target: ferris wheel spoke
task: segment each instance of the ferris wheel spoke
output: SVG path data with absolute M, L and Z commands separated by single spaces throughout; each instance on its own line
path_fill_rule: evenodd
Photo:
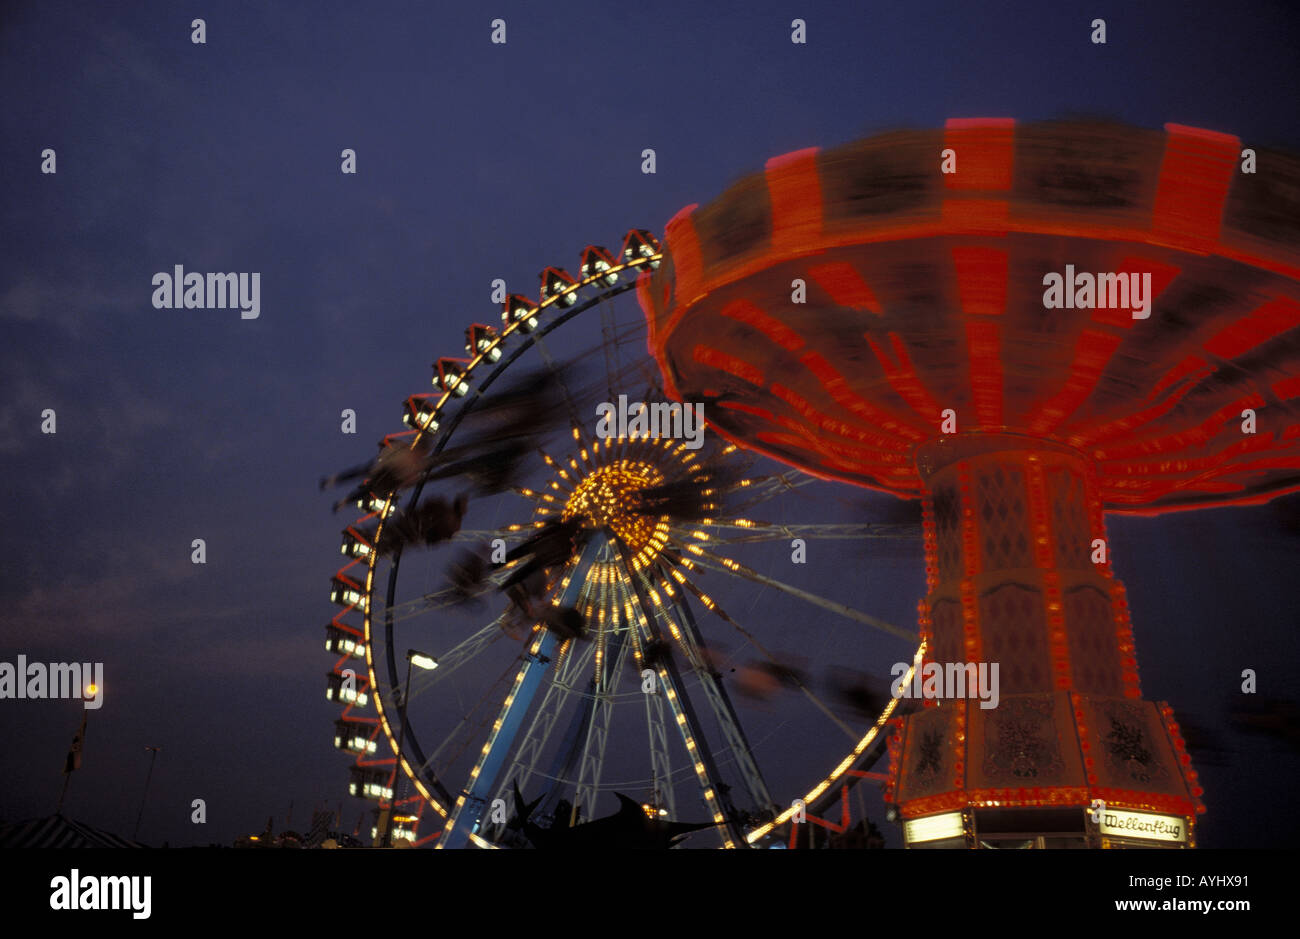
M 561 369 L 547 348 L 541 336 L 537 336 L 533 342 L 551 374 L 552 378 L 560 389 L 570 416 L 570 420 L 574 427 L 580 427 L 582 420 L 578 406 L 570 389 Z
M 595 684 L 590 717 L 578 761 L 571 824 L 576 824 L 579 813 L 585 811 L 588 819 L 594 818 L 603 770 L 605 752 L 613 716 L 614 705 L 613 694 L 633 645 L 630 638 L 633 634 L 630 625 L 620 629 L 616 611 L 609 627 L 609 639 L 603 652 L 608 655 L 610 644 L 614 646 L 614 656 L 608 667 L 598 667 L 595 678 Z
M 593 644 L 595 652 L 594 666 L 583 726 L 559 775 L 563 778 L 574 777 L 574 795 L 568 824 L 575 824 L 584 809 L 589 819 L 594 817 L 614 704 L 614 694 L 632 644 L 629 640 L 631 630 L 621 622 L 613 574 L 614 554 L 608 542 L 602 549 L 598 566 L 594 571 L 596 601 L 588 616 L 588 622 L 596 621 L 596 633 Z M 562 818 L 557 823 L 566 824 Z
M 433 654 L 437 662 L 437 668 L 430 670 L 421 670 L 412 676 L 410 700 L 415 700 L 422 694 L 430 690 L 453 675 L 456 671 L 479 655 L 487 648 L 505 635 L 502 626 L 506 615 L 501 614 L 492 622 L 441 655 Z
M 576 823 L 580 807 L 586 807 L 589 819 L 594 813 L 602 758 L 614 703 L 608 689 L 593 675 L 581 706 L 573 716 L 569 729 L 556 754 L 548 778 L 553 782 L 550 791 L 545 795 L 541 804 L 543 811 L 557 810 L 563 788 L 572 783 L 575 788 L 568 819 L 558 815 L 554 823 L 566 827 Z M 583 778 L 589 768 L 593 782 L 584 792 Z M 619 639 L 620 652 L 623 644 Z
M 721 675 L 708 661 L 703 653 L 704 641 L 686 598 L 677 594 L 667 579 L 660 584 L 673 602 L 664 610 L 666 619 L 678 614 L 677 622 L 670 622 L 670 630 L 683 650 L 710 707 L 739 773 L 744 781 L 754 808 L 760 813 L 771 810 L 775 805 L 734 707 L 721 681 Z
M 737 813 L 720 776 L 715 758 L 710 748 L 676 665 L 671 656 L 661 656 L 654 664 L 661 685 L 667 698 L 713 819 L 719 826 L 724 847 L 734 848 L 745 844 Z M 658 628 L 656 611 L 638 577 L 634 575 L 624 577 L 635 597 L 643 639 L 656 647 L 662 647 L 664 641 Z M 618 545 L 627 572 L 634 572 L 636 568 L 627 546 L 620 541 Z
M 381 608 L 387 624 L 395 624 L 442 609 L 455 603 L 454 594 L 452 588 L 443 588 L 406 601 Z
M 796 538 L 808 540 L 847 540 L 858 541 L 869 539 L 915 540 L 920 538 L 921 532 L 919 526 L 904 524 L 789 524 L 754 521 L 752 525 L 740 525 L 731 520 L 719 519 L 700 524 L 700 527 L 723 532 L 736 532 L 734 535 L 720 535 L 709 539 L 718 543 L 735 544 L 781 540 L 787 541 Z
M 514 668 L 513 664 L 506 668 L 490 686 L 480 699 L 453 727 L 449 734 L 441 740 L 437 746 L 419 766 L 421 772 L 434 768 L 447 749 L 454 744 L 458 744 L 458 748 L 442 761 L 441 766 L 452 766 L 472 744 L 476 733 L 487 726 L 490 716 L 485 716 L 475 723 L 474 716 L 488 703 L 497 699 L 495 693 L 496 689 L 509 679 Z M 442 776 L 440 772 L 434 776 Z M 452 801 L 448 796 L 448 802 Z
M 668 745 L 668 733 L 664 710 L 664 697 L 657 694 L 642 694 L 645 703 L 648 734 L 648 745 L 655 798 L 653 804 L 666 810 L 669 818 L 676 819 L 674 774 L 672 769 L 671 752 Z
M 609 371 L 605 388 L 613 400 L 614 389 L 625 384 L 632 378 L 645 379 L 647 375 L 644 355 L 636 355 L 630 364 L 625 361 L 624 350 L 629 347 L 638 348 L 644 341 L 644 323 L 639 315 L 632 320 L 620 324 L 615 321 L 611 323 L 611 331 L 614 337 L 613 350 L 613 368 Z M 612 301 L 602 305 L 607 308 L 612 308 Z
M 383 609 L 387 622 L 397 623 L 444 610 L 448 608 L 462 605 L 465 601 L 464 595 L 452 587 L 446 587 Z M 482 578 L 485 592 L 489 587 L 500 587 L 515 567 L 513 562 L 489 572 Z M 492 533 L 494 537 L 519 540 L 524 536 L 516 532 L 503 532 L 499 534 Z
M 614 400 L 614 387 L 615 377 L 619 370 L 620 350 L 616 336 L 616 327 L 613 308 L 610 302 L 606 301 L 599 304 L 605 366 L 607 400 Z
M 796 470 L 778 474 L 750 477 L 747 486 L 750 492 L 748 499 L 736 506 L 736 511 L 741 512 L 779 496 L 795 491 L 816 482 L 816 478 Z
M 806 793 L 802 800 L 805 806 L 820 806 L 822 797 L 831 791 L 832 786 L 847 774 L 852 778 L 863 778 L 853 776 L 853 767 L 862 762 L 874 762 L 873 751 L 887 735 L 888 724 L 902 699 L 891 697 L 885 708 L 855 746 L 852 752 L 837 765 L 828 776 Z M 773 820 L 765 823 L 746 835 L 750 844 L 756 843 L 778 826 L 790 821 L 797 809 L 793 806 L 784 811 Z M 927 641 L 923 639 L 919 643 L 909 668 L 902 678 L 904 685 L 911 681 L 927 650 Z
M 499 538 L 507 543 L 520 540 L 527 536 L 522 532 L 505 526 L 492 530 L 471 530 L 463 529 L 457 532 L 448 540 L 453 543 L 467 543 L 490 544 L 493 539 Z
M 761 654 L 774 664 L 781 665 L 779 659 L 771 652 L 751 633 L 688 579 L 682 579 L 681 584 L 693 594 L 715 615 L 730 625 L 738 632 Z M 857 740 L 859 735 L 839 718 L 834 713 L 807 685 L 803 680 L 796 676 L 792 676 L 792 680 L 800 690 L 829 720 L 852 740 Z
M 669 819 L 676 819 L 676 795 L 677 775 L 689 779 L 690 769 L 684 769 L 680 775 L 673 772 L 663 695 L 643 692 L 639 695 L 646 709 L 649 760 L 651 776 L 647 783 L 651 793 L 651 803 L 656 811 L 662 810 Z M 610 578 L 611 619 L 616 625 L 622 619 L 626 637 L 622 649 L 620 660 L 610 674 L 616 676 L 621 675 L 623 658 L 630 652 L 638 666 L 638 674 L 644 669 L 646 657 L 642 637 L 632 613 L 637 600 L 629 592 L 626 580 L 620 571 L 618 578 Z M 595 767 L 596 779 L 591 785 L 594 791 L 602 766 L 598 762 Z M 625 609 L 627 617 L 621 616 Z
M 849 619 L 869 626 L 910 642 L 916 642 L 917 636 L 913 633 L 835 601 L 824 598 L 810 592 L 759 573 L 732 559 L 713 555 L 696 545 L 681 546 L 692 555 L 695 563 L 704 568 L 723 573 L 730 573 L 750 581 L 774 588 L 784 593 Z

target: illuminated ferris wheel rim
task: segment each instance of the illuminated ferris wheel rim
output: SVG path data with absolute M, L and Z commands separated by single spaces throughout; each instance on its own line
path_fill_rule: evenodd
M 413 430 L 393 437 L 410 437 L 413 448 L 426 433 L 438 435 L 432 452 L 441 452 L 459 422 L 483 396 L 494 380 L 542 337 L 580 313 L 637 285 L 633 282 L 616 283 L 618 275 L 628 271 L 643 271 L 658 265 L 659 251 L 628 255 L 623 264 L 596 267 L 580 281 L 571 281 L 548 292 L 546 277 L 557 269 L 549 268 L 543 275 L 543 301 L 521 309 L 515 295 L 506 300 L 505 328 L 494 336 L 484 334 L 484 327 L 474 326 L 467 331 L 472 343 L 479 336 L 478 351 L 463 367 L 447 368 L 446 358 L 438 361 L 439 378 L 434 381 L 443 390 L 429 409 L 411 403 L 428 396 L 413 396 L 407 402 Z M 367 558 L 364 592 L 362 637 L 367 668 L 368 686 L 375 701 L 379 725 L 394 754 L 398 749 L 395 729 L 381 693 L 372 640 L 375 636 L 372 605 L 379 553 L 371 551 Z M 452 797 L 435 778 L 425 779 L 415 766 L 428 766 L 413 735 L 403 742 L 400 772 L 407 776 L 426 803 L 443 818 L 447 818 Z M 891 700 L 884 713 L 871 725 L 852 750 L 823 781 L 810 789 L 803 801 L 811 807 L 839 780 L 854 782 L 845 775 L 878 740 L 898 702 Z M 474 371 L 486 366 L 494 366 L 475 387 L 475 395 L 443 423 L 444 410 L 448 402 L 467 393 Z M 384 523 L 395 507 L 396 494 L 370 503 L 378 509 L 359 520 L 378 519 L 377 542 Z M 745 835 L 746 842 L 754 844 L 792 816 L 794 808 Z M 390 687 L 397 686 L 396 654 L 390 621 L 385 628 Z M 392 558 L 389 578 L 387 615 L 391 614 L 401 553 L 399 548 Z M 517 332 L 523 332 L 526 341 L 507 355 L 500 354 L 506 341 Z M 565 306 L 570 307 L 557 316 L 542 321 L 539 315 L 550 306 Z M 499 847 L 472 832 L 469 840 L 481 847 Z M 595 286 L 596 294 L 581 302 L 576 302 L 577 292 Z M 428 475 L 418 481 L 410 502 L 416 503 Z M 583 261 L 585 274 L 594 249 L 589 247 Z M 634 235 L 649 236 L 645 231 L 633 231 L 627 236 L 632 243 Z M 377 760 L 372 765 L 392 765 L 393 760 Z
M 412 449 L 428 432 L 438 435 L 430 453 L 437 454 L 443 450 L 457 426 L 496 379 L 540 338 L 582 312 L 635 286 L 635 281 L 609 284 L 608 279 L 625 271 L 638 271 L 660 260 L 657 252 L 626 257 L 629 248 L 625 246 L 625 263 L 601 269 L 546 296 L 529 311 L 514 306 L 517 316 L 510 316 L 513 296 L 506 299 L 505 327 L 470 359 L 453 378 L 442 372 L 439 377 L 443 390 L 422 424 L 417 418 L 411 438 Z M 495 366 L 477 387 L 475 395 L 467 407 L 458 408 L 443 428 L 440 418 L 446 405 L 460 395 L 467 394 L 469 382 L 475 369 L 483 367 L 484 363 Z M 447 818 L 448 810 L 409 763 L 404 742 L 400 769 L 439 815 Z M 363 631 L 370 687 L 379 688 L 373 656 L 373 604 L 367 603 L 363 609 Z M 563 305 L 581 289 L 600 284 L 608 288 L 580 303 L 569 302 L 567 311 L 543 323 L 536 316 L 553 306 Z M 381 727 L 395 755 L 398 748 L 397 738 L 379 693 L 374 696 Z M 391 686 L 396 686 L 398 667 L 390 622 L 386 627 L 386 654 Z M 390 563 L 387 602 L 390 608 L 394 599 L 402 549 L 399 544 Z M 366 596 L 372 597 L 378 554 L 371 551 L 367 565 Z M 502 346 L 516 332 L 523 333 L 527 341 L 505 356 Z M 395 495 L 385 500 L 378 517 L 377 540 L 395 499 Z M 418 500 L 427 481 L 427 474 L 417 482 L 411 497 L 411 505 Z M 425 763 L 417 739 L 410 741 L 421 766 Z M 475 836 L 474 841 L 481 847 L 497 847 Z M 631 245 L 633 234 L 649 234 L 633 230 L 624 245 Z M 501 353 L 499 361 L 494 361 L 492 352 Z M 449 793 L 441 795 L 450 801 Z

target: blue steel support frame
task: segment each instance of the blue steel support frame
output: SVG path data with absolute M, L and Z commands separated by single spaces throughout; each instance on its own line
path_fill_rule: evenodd
M 440 838 L 438 847 L 448 849 L 468 846 L 471 832 L 476 832 L 488 796 L 491 792 L 536 693 L 549 672 L 552 656 L 558 641 L 554 633 L 545 629 L 538 651 L 530 655 L 526 653 L 522 679 L 511 703 L 503 708 L 500 716 L 501 727 L 491 739 L 491 748 L 482 760 L 480 772 L 454 809 Z M 606 541 L 604 531 L 598 531 L 592 535 L 570 575 L 569 583 L 561 595 L 560 605 L 575 606 L 589 570 Z

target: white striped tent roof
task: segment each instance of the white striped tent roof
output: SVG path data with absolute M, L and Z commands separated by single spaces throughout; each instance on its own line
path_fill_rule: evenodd
M 10 824 L 0 825 L 0 848 L 144 848 L 144 845 L 80 822 L 57 815 Z

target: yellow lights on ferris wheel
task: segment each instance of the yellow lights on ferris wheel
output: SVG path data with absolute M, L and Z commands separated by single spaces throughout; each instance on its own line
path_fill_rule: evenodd
M 593 640 L 586 652 L 574 639 L 559 638 L 533 607 L 523 648 L 526 657 L 502 701 L 499 684 L 488 701 L 501 701 L 496 715 L 479 715 L 467 740 L 455 740 L 465 757 L 444 805 L 428 791 L 447 767 L 399 755 L 384 771 L 405 776 L 420 794 L 415 800 L 399 798 L 403 810 L 422 799 L 445 820 L 444 833 L 456 832 L 449 847 L 468 845 L 497 850 L 510 840 L 501 829 L 487 829 L 487 816 L 478 817 L 494 794 L 487 790 L 509 784 L 496 777 L 510 768 L 521 738 L 526 745 L 531 709 L 546 706 L 528 665 L 542 666 L 555 682 L 562 671 L 566 682 L 581 669 L 594 669 L 597 695 L 618 690 L 616 674 L 629 659 L 654 671 L 659 691 L 655 731 L 686 751 L 708 811 L 723 844 L 731 849 L 751 838 L 741 835 L 727 791 L 734 780 L 720 775 L 710 737 L 691 714 L 692 680 L 712 666 L 686 603 L 695 601 L 741 628 L 692 582 L 719 563 L 732 574 L 748 570 L 720 553 L 732 543 L 764 540 L 766 533 L 746 539 L 736 536 L 734 529 L 776 528 L 768 523 L 727 517 L 725 496 L 735 489 L 751 486 L 753 480 L 729 480 L 719 472 L 709 452 L 691 450 L 679 439 L 588 439 L 582 428 L 573 426 L 570 453 L 540 454 L 547 468 L 525 486 L 507 491 L 530 501 L 532 518 L 495 528 L 499 532 L 528 534 L 564 519 L 582 518 L 590 529 L 603 529 L 620 548 L 582 561 L 572 558 L 562 572 L 548 566 L 543 602 L 580 612 Z M 371 617 L 384 609 L 382 582 L 375 577 L 387 562 L 370 550 L 356 559 L 367 567 L 366 594 L 376 609 L 360 606 L 353 612 L 366 622 L 357 648 L 364 650 L 381 728 L 392 744 L 399 723 L 389 683 L 380 681 L 377 671 L 384 659 L 383 623 Z M 527 331 L 519 321 L 507 323 L 492 343 L 480 342 L 479 352 L 450 384 L 472 385 L 470 405 L 476 401 L 484 381 L 499 372 L 471 372 L 488 359 L 488 345 L 499 353 L 507 337 Z M 691 488 L 696 509 L 687 523 L 664 512 L 648 496 L 642 503 L 640 494 L 668 483 Z M 673 799 L 645 793 L 637 802 L 650 817 L 668 818 Z M 531 309 L 535 314 L 563 302 L 559 298 L 593 282 L 589 278 L 545 297 Z M 529 561 L 526 557 L 492 565 L 492 578 L 500 579 Z M 407 826 L 412 843 L 419 812 L 392 818 Z M 821 789 L 852 767 L 854 756 L 841 761 Z M 695 788 L 690 775 L 680 776 L 680 767 L 669 786 Z M 651 495 L 669 505 L 676 493 L 666 487 Z M 439 648 L 446 670 L 462 663 Z M 652 258 L 640 258 L 622 267 L 634 273 Z M 755 504 L 778 487 L 766 486 L 751 498 Z M 381 521 L 398 507 L 385 501 L 380 511 Z M 457 421 L 443 418 L 444 433 L 452 433 Z M 590 792 L 608 791 L 597 777 Z M 475 742 L 481 743 L 480 751 L 469 764 Z M 440 414 L 425 404 L 419 414 Z M 723 455 L 737 452 L 735 445 L 726 445 Z M 439 409 L 453 389 L 447 388 L 441 397 Z M 508 623 L 503 635 L 517 635 Z M 435 421 L 425 438 L 440 429 Z M 507 365 L 515 358 L 500 356 Z

